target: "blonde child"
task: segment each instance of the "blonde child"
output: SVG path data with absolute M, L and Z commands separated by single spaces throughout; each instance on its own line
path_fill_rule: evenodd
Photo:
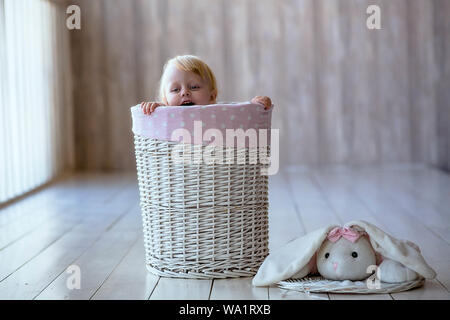
M 160 102 L 141 102 L 141 108 L 145 114 L 150 114 L 159 106 L 205 105 L 210 104 L 215 104 L 217 95 L 217 86 L 215 77 L 209 66 L 198 57 L 191 55 L 184 55 L 182 56 L 177 56 L 171 59 L 165 64 L 160 82 L 159 95 Z M 271 98 L 264 96 L 257 96 L 250 100 L 254 103 L 262 104 L 266 110 L 272 106 Z

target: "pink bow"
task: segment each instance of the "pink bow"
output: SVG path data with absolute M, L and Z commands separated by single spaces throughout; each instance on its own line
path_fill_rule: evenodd
M 330 241 L 334 243 L 334 242 L 338 241 L 342 236 L 353 243 L 358 240 L 361 236 L 365 234 L 364 232 L 361 233 L 354 230 L 346 227 L 342 228 L 338 227 L 336 227 L 330 231 L 327 237 Z

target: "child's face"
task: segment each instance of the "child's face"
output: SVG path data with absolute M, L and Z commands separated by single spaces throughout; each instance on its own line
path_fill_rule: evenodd
M 167 104 L 171 106 L 188 105 L 206 105 L 215 103 L 216 93 L 211 89 L 210 84 L 205 81 L 198 75 L 192 72 L 188 72 L 180 70 L 173 65 L 169 65 L 166 70 L 165 91 L 167 102 Z

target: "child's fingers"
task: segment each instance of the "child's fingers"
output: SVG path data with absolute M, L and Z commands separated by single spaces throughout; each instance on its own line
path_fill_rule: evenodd
M 154 112 L 154 110 L 160 105 L 157 103 L 152 103 L 151 107 L 150 108 L 150 112 Z
M 269 109 L 271 107 L 272 103 L 270 98 L 266 96 L 262 96 L 264 97 L 260 97 L 260 100 L 262 104 L 263 104 L 265 109 Z
M 145 114 L 149 114 L 150 112 L 149 113 L 151 103 L 149 102 L 148 101 L 145 105 Z
M 147 103 L 145 102 L 141 102 L 140 106 L 142 110 L 144 113 L 145 115 L 146 113 L 146 107 Z
M 156 102 L 141 102 L 140 106 L 144 113 L 145 114 L 151 114 L 155 109 L 163 104 Z
M 272 105 L 271 99 L 269 97 L 263 96 L 256 96 L 250 101 L 253 103 L 257 103 L 263 105 L 266 110 L 270 108 Z

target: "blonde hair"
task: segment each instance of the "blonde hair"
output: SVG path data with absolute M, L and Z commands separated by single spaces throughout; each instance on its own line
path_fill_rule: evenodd
M 193 55 L 184 55 L 180 56 L 177 56 L 167 61 L 164 66 L 162 75 L 159 84 L 159 100 L 167 103 L 164 87 L 165 79 L 165 72 L 168 66 L 172 64 L 178 69 L 184 71 L 188 72 L 192 72 L 200 76 L 201 78 L 209 83 L 211 87 L 211 91 L 217 91 L 217 83 L 214 74 L 207 64 L 198 57 Z

